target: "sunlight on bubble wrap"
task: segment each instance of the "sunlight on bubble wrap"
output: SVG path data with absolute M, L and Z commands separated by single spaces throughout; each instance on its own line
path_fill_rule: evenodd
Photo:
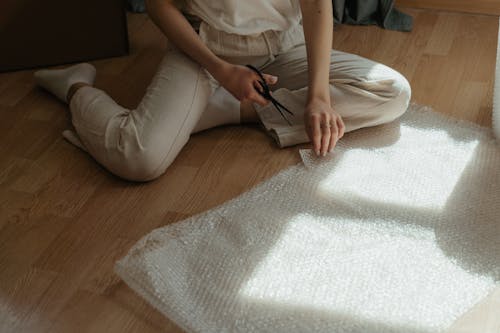
M 16 316 L 16 312 L 13 305 L 9 304 L 9 300 L 8 297 L 4 297 L 3 295 L 0 295 L 0 332 L 6 332 L 17 324 L 21 322 L 20 316 Z
M 374 149 L 350 149 L 345 151 L 330 174 L 318 185 L 318 193 L 326 195 L 332 194 L 346 198 L 354 196 L 377 202 L 395 204 L 412 207 L 432 209 L 442 209 L 469 162 L 479 141 L 475 140 L 466 142 L 453 140 L 445 130 L 425 130 L 401 125 L 401 138 L 391 146 Z
M 436 242 L 434 233 L 426 228 L 376 220 L 370 222 L 336 217 L 322 219 L 308 214 L 299 214 L 292 219 L 280 238 L 241 289 L 241 295 L 256 302 L 271 302 L 285 306 L 299 306 L 349 315 L 376 322 L 412 328 L 420 332 L 424 329 L 432 332 L 448 328 L 455 319 L 488 294 L 495 284 L 491 278 L 469 273 L 444 255 Z

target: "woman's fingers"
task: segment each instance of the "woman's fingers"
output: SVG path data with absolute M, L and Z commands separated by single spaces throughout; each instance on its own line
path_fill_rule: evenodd
M 245 79 L 249 80 L 241 84 L 242 92 L 238 99 L 241 101 L 249 100 L 263 106 L 267 105 L 269 101 L 262 96 L 259 92 L 263 92 L 262 88 L 257 80 L 251 76 Z
M 313 115 L 310 115 L 310 119 L 309 124 L 310 122 L 309 136 L 313 144 L 313 148 L 316 154 L 319 155 L 321 146 L 321 136 L 320 119 L 319 115 L 315 114 L 311 114 Z
M 253 101 L 262 106 L 268 105 L 269 101 L 259 94 L 256 90 L 252 90 L 252 92 L 251 90 L 247 96 L 247 99 L 249 99 Z
M 342 138 L 345 132 L 345 125 L 342 118 L 339 116 L 337 119 L 338 131 L 339 129 L 338 139 Z
M 345 127 L 344 123 L 340 115 L 335 112 L 330 103 L 318 98 L 307 101 L 304 122 L 305 120 L 306 131 L 313 145 L 313 149 L 318 156 L 326 156 L 326 153 L 332 151 L 336 145 L 337 141 L 344 135 Z
M 332 128 L 332 138 L 330 141 L 330 146 L 328 149 L 329 152 L 331 152 L 335 147 L 337 145 L 337 141 L 339 141 L 340 137 L 340 129 L 338 125 L 338 120 L 339 118 L 335 119 L 332 119 L 332 124 L 331 122 Z
M 260 79 L 255 79 L 252 81 L 252 85 L 255 91 L 256 91 L 260 94 L 259 95 L 264 92 L 264 89 L 261 83 Z M 253 92 L 252 89 L 251 91 Z
M 219 81 L 223 87 L 227 90 L 236 98 L 240 101 L 251 101 L 265 107 L 270 102 L 260 94 L 265 91 L 260 83 L 262 79 L 258 74 L 246 66 L 240 65 L 230 65 L 224 72 Z M 273 84 L 277 82 L 277 77 L 267 74 L 264 75 L 267 84 Z
M 321 116 L 317 114 L 312 114 L 308 116 L 308 122 L 307 131 L 313 145 L 313 149 L 318 156 L 325 156 L 327 152 L 332 152 L 338 141 L 344 134 L 345 126 L 340 116 L 336 117 L 330 117 L 323 115 Z
M 270 85 L 276 84 L 278 80 L 278 77 L 273 75 L 267 74 L 263 74 L 263 76 L 267 84 Z
M 333 136 L 332 134 L 333 128 L 330 127 L 330 118 L 325 114 L 322 119 L 320 123 L 321 133 L 321 147 L 320 151 L 322 156 L 325 156 L 327 151 L 328 150 L 330 141 Z
M 250 100 L 262 106 L 269 104 L 269 101 L 260 94 L 264 92 L 264 90 L 261 84 L 261 77 L 256 73 L 250 69 L 246 68 L 248 76 L 242 81 L 246 80 L 250 83 L 249 86 L 246 86 L 244 95 L 242 99 Z M 278 77 L 270 74 L 262 74 L 266 83 L 266 84 L 270 85 L 274 84 L 278 81 Z M 244 83 L 245 86 L 248 83 Z

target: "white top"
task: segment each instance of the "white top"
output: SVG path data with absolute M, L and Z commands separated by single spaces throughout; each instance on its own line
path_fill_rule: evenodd
M 213 28 L 228 33 L 240 35 L 256 35 L 268 30 L 281 31 L 286 31 L 300 23 L 301 15 L 299 0 L 185 0 L 186 5 L 185 9 L 187 13 L 197 16 Z

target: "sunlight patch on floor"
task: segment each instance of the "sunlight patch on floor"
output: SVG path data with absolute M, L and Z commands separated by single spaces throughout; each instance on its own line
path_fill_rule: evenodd
M 318 190 L 327 197 L 332 195 L 345 198 L 354 197 L 359 197 L 376 202 L 406 206 L 414 208 L 442 209 L 474 153 L 478 140 L 457 143 L 445 130 L 433 129 L 423 129 L 401 125 L 401 139 L 393 145 L 374 149 L 351 149 L 343 153 L 342 157 L 327 178 L 319 184 Z M 448 161 L 445 168 L 442 164 L 443 158 L 433 158 L 438 152 L 440 157 L 445 153 Z M 402 151 L 407 151 L 406 156 L 402 156 Z M 415 145 L 418 141 L 422 142 L 421 146 Z M 371 164 L 369 168 L 365 167 L 367 163 Z M 408 181 L 409 173 L 412 179 Z
M 455 318 L 451 315 L 459 309 L 455 308 L 476 300 L 477 294 L 468 292 L 463 286 L 473 285 L 486 290 L 494 282 L 489 278 L 473 275 L 454 263 L 442 253 L 436 241 L 434 232 L 427 228 L 415 226 L 403 226 L 396 223 L 381 221 L 363 221 L 354 219 L 333 217 L 329 218 L 301 214 L 294 217 L 288 224 L 281 237 L 239 291 L 243 297 L 259 302 L 305 307 L 340 314 L 346 314 L 366 320 L 405 327 L 415 327 L 432 330 L 444 324 L 451 325 Z M 443 308 L 442 304 L 450 305 Z

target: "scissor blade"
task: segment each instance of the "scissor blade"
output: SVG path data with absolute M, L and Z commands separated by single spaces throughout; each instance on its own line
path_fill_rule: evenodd
M 285 116 L 284 114 L 278 106 L 277 107 L 276 101 L 273 101 L 272 100 L 273 104 L 278 111 L 281 115 L 288 123 L 291 127 L 292 124 Z
M 284 110 L 293 115 L 293 112 L 291 111 L 283 105 L 280 102 L 273 98 L 273 99 L 275 103 L 276 104 Z

